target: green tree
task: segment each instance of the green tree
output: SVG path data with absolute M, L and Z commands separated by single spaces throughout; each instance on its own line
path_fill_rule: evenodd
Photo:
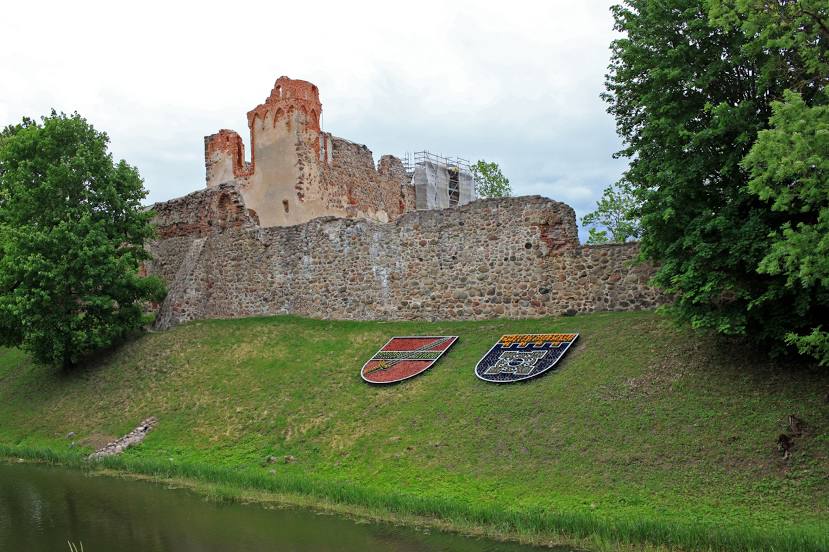
M 829 6 L 825 1 L 756 0 L 629 0 L 613 8 L 616 29 L 625 35 L 614 41 L 604 97 L 625 145 L 619 155 L 632 159 L 623 180 L 641 206 L 642 257 L 657 261 L 656 284 L 676 297 L 674 312 L 695 327 L 713 329 L 724 334 L 743 335 L 779 350 L 787 334 L 806 335 L 819 325 L 825 306 L 812 290 L 787 285 L 787 275 L 759 269 L 772 247 L 774 233 L 790 219 L 787 213 L 775 210 L 748 187 L 748 175 L 741 164 L 762 130 L 768 128 L 774 99 L 782 99 L 785 89 L 797 90 L 807 106 L 826 104 L 826 97 Z
M 589 231 L 588 244 L 621 243 L 638 238 L 642 235 L 637 212 L 639 206 L 633 194 L 622 186 L 616 185 L 605 188 L 602 196 L 598 202 L 596 210 L 582 217 L 582 225 L 590 226 Z
M 479 198 L 485 198 L 508 197 L 512 195 L 509 179 L 504 176 L 500 168 L 496 163 L 480 160 L 470 167 L 475 185 L 475 192 Z
M 771 128 L 760 132 L 757 140 L 742 163 L 750 173 L 749 189 L 763 200 L 769 202 L 773 211 L 785 214 L 786 219 L 780 228 L 772 231 L 770 247 L 757 269 L 764 274 L 785 276 L 785 287 L 811 298 L 794 306 L 800 316 L 806 315 L 812 303 L 820 305 L 829 313 L 829 105 L 808 107 L 799 94 L 787 91 L 784 102 L 774 102 Z M 829 364 L 829 332 L 821 325 L 806 329 L 809 333 L 801 334 L 791 331 L 786 334 L 787 341 L 797 346 L 800 351 L 815 356 L 825 365 Z M 829 317 L 823 321 L 829 325 Z
M 77 362 L 82 355 L 110 345 L 142 325 L 142 302 L 161 299 L 164 288 L 158 279 L 139 276 L 139 262 L 149 257 L 142 244 L 153 235 L 150 213 L 139 204 L 146 194 L 136 169 L 121 161 L 116 164 L 108 152 L 108 135 L 97 131 L 77 113 L 70 116 L 53 112 L 40 123 L 27 119 L 4 130 L 0 142 L 0 344 L 22 347 L 40 361 L 68 367 Z

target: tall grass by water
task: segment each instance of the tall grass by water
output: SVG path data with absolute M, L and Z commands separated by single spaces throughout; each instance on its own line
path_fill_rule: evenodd
M 425 496 L 402 493 L 381 493 L 343 481 L 321 481 L 307 475 L 267 473 L 245 470 L 234 470 L 215 466 L 169 462 L 113 456 L 94 462 L 87 461 L 83 455 L 71 451 L 61 452 L 43 448 L 12 447 L 0 444 L 0 457 L 22 459 L 78 468 L 93 472 L 105 470 L 126 474 L 141 474 L 159 481 L 185 479 L 196 483 L 195 488 L 213 500 L 235 501 L 243 498 L 243 490 L 316 498 L 318 506 L 329 503 L 362 507 L 373 513 L 388 512 L 405 516 L 441 520 L 458 526 L 491 528 L 501 535 L 528 536 L 564 536 L 606 545 L 622 544 L 639 545 L 643 544 L 692 551 L 744 551 L 771 550 L 779 552 L 824 552 L 829 549 L 829 535 L 821 528 L 776 528 L 763 529 L 702 523 L 667 523 L 654 519 L 637 518 L 625 519 L 608 519 L 579 512 L 553 511 L 538 509 L 511 509 L 502 505 L 481 505 L 434 496 Z

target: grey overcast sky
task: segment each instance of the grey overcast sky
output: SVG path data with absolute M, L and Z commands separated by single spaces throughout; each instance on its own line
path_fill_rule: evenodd
M 203 137 L 222 128 L 238 130 L 248 144 L 245 113 L 264 100 L 279 75 L 308 80 L 320 87 L 324 130 L 368 146 L 376 157 L 424 149 L 474 160 L 482 158 L 499 163 L 517 195 L 538 194 L 571 204 L 581 216 L 592 209 L 603 188 L 619 178 L 627 163 L 610 157 L 621 145 L 600 97 L 613 33 L 609 0 L 391 2 L 387 1 L 225 2 L 42 2 L 29 0 L 4 4 L 0 18 L 0 126 L 48 113 L 50 109 L 77 111 L 110 136 L 113 154 L 140 168 L 152 202 L 180 196 L 204 186 Z

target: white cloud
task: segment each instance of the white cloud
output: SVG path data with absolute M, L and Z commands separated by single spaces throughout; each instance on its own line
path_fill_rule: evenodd
M 153 201 L 173 198 L 203 186 L 203 136 L 228 127 L 246 135 L 245 112 L 265 99 L 275 79 L 282 74 L 315 82 L 321 90 L 325 130 L 368 145 L 377 155 L 425 149 L 474 159 L 483 158 L 499 161 L 517 193 L 537 193 L 570 203 L 580 212 L 590 209 L 604 187 L 618 178 L 626 165 L 609 157 L 619 147 L 612 120 L 599 99 L 613 35 L 609 1 L 555 2 L 446 2 L 427 0 L 413 4 L 385 2 L 192 2 L 14 2 L 4 7 L 0 27 L 0 126 L 56 109 L 79 112 L 111 136 L 113 152 L 141 169 Z

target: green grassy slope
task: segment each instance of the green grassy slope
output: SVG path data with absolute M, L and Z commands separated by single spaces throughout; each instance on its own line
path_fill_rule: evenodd
M 741 548 L 741 542 L 817 550 L 829 543 L 829 372 L 778 366 L 710 339 L 699 340 L 654 313 L 604 313 L 546 320 L 423 323 L 335 322 L 282 317 L 191 323 L 163 333 L 148 334 L 70 374 L 34 364 L 18 350 L 0 350 L 0 445 L 68 451 L 67 432 L 77 432 L 78 454 L 130 430 L 144 417 L 157 416 L 160 424 L 141 446 L 128 450 L 123 460 L 216 467 L 264 481 L 272 477 L 345 485 L 378 495 L 412 497 L 490 512 L 526 513 L 528 521 L 518 531 L 554 531 L 567 526 L 543 523 L 544 516 L 563 512 L 610 525 L 631 526 L 609 539 L 674 542 L 690 548 L 706 541 Z M 557 371 L 525 383 L 495 386 L 475 379 L 473 366 L 501 333 L 572 332 L 582 334 Z M 438 364 L 421 376 L 396 386 L 368 386 L 359 377 L 360 366 L 391 335 L 454 334 L 462 338 Z M 774 444 L 790 413 L 803 417 L 809 428 L 788 462 L 783 462 Z M 267 455 L 295 457 L 295 462 L 260 465 Z M 714 537 L 718 527 L 735 539 Z

